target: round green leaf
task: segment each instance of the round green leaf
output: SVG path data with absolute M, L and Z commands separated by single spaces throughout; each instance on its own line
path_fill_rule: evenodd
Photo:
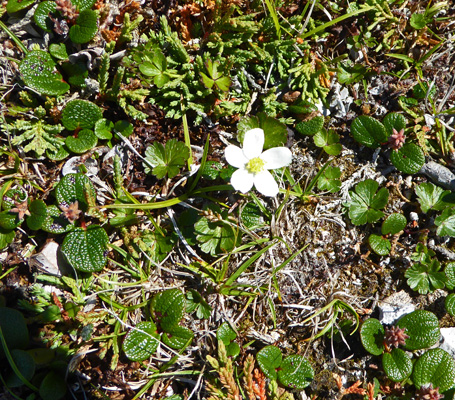
M 53 23 L 49 17 L 49 14 L 52 14 L 56 12 L 56 3 L 53 1 L 41 1 L 35 10 L 34 17 L 35 23 L 42 29 L 47 32 L 51 32 L 53 27 Z
M 0 307 L 0 326 L 2 330 L 3 336 L 9 349 L 25 349 L 29 342 L 29 335 L 26 323 L 22 313 L 14 309 L 5 307 Z M 5 356 L 3 346 L 0 346 L 0 359 Z
M 298 390 L 302 390 L 310 384 L 314 377 L 314 371 L 311 365 L 307 359 L 302 356 L 298 355 L 290 355 L 284 359 L 282 363 L 278 372 L 278 378 L 281 383 L 286 386 Z
M 401 328 L 406 328 L 406 333 L 409 337 L 406 341 L 405 348 L 412 351 L 431 347 L 439 341 L 440 337 L 439 321 L 434 313 L 424 310 L 417 310 L 400 318 L 397 325 Z
M 17 368 L 24 378 L 28 381 L 30 381 L 34 375 L 36 366 L 33 357 L 29 353 L 24 350 L 18 349 L 10 349 L 11 356 Z M 13 371 L 6 379 L 6 383 L 8 387 L 13 388 L 22 386 L 24 383 Z
M 408 174 L 412 174 L 416 173 L 421 169 L 425 162 L 425 157 L 422 149 L 417 145 L 413 143 L 407 143 L 397 151 L 393 150 L 390 155 L 390 158 L 393 165 L 400 171 Z
M 59 60 L 68 60 L 68 54 L 67 49 L 64 43 L 61 43 L 57 44 L 53 43 L 49 45 L 49 52 L 51 56 Z M 51 2 L 51 3 L 55 5 L 55 3 Z M 40 5 L 42 4 L 44 3 L 40 3 Z
M 433 384 L 433 387 L 438 387 L 441 393 L 449 389 L 454 385 L 455 377 L 455 364 L 450 354 L 443 350 L 438 348 L 434 349 L 430 349 L 419 358 L 415 364 L 412 375 L 412 379 L 416 387 L 419 388 L 424 385 Z
M 23 220 L 19 219 L 18 214 L 14 212 L 6 211 L 2 211 L 4 212 L 0 212 L 0 228 L 7 230 L 11 230 L 16 228 L 17 227 L 21 224 Z
M 117 132 L 121 133 L 124 137 L 128 137 L 132 134 L 134 130 L 134 126 L 129 122 L 125 120 L 120 120 L 115 123 L 114 128 Z
M 91 9 L 96 2 L 96 0 L 72 0 L 72 3 L 77 7 L 79 11 L 83 11 L 89 9 Z
M 24 9 L 28 7 L 35 2 L 33 1 L 35 0 L 8 0 L 6 7 L 6 11 L 9 13 L 14 13 Z
M 38 199 L 31 202 L 29 208 L 31 215 L 27 218 L 26 222 L 28 227 L 33 230 L 37 230 L 40 229 L 48 215 L 47 208 L 46 204 L 42 200 L 38 200 Z
M 389 136 L 393 133 L 393 129 L 397 130 L 395 131 L 400 131 L 400 130 L 405 128 L 406 126 L 406 121 L 405 117 L 401 114 L 395 113 L 390 113 L 385 116 L 383 123 Z
M 410 357 L 401 349 L 395 348 L 389 353 L 384 353 L 382 358 L 383 366 L 384 370 L 386 374 L 392 381 L 397 382 L 402 381 L 410 376 L 412 371 L 412 362 Z
M 307 136 L 313 136 L 321 130 L 323 126 L 324 122 L 324 117 L 320 116 L 318 116 L 306 121 L 302 121 L 296 124 L 296 130 L 301 134 Z
M 97 138 L 103 140 L 108 140 L 112 139 L 112 131 L 114 127 L 114 123 L 107 119 L 104 118 L 100 119 L 95 123 L 94 132 Z
M 57 96 L 66 93 L 70 88 L 68 84 L 64 82 L 61 74 L 57 72 L 55 63 L 47 52 L 40 50 L 33 50 L 26 55 L 20 64 L 19 69 L 23 77 L 25 84 L 43 95 Z
M 277 380 L 277 369 L 281 366 L 282 362 L 282 355 L 281 351 L 278 347 L 270 345 L 265 347 L 257 353 L 256 359 L 262 371 L 267 377 L 267 378 Z
M 0 250 L 3 249 L 10 244 L 14 240 L 15 236 L 15 230 L 6 230 L 2 228 L 0 228 Z
M 384 351 L 384 344 L 383 344 L 385 332 L 384 328 L 378 319 L 370 318 L 365 321 L 362 326 L 360 330 L 360 335 L 362 344 L 367 351 L 372 354 L 377 356 L 382 354 Z
M 157 349 L 159 342 L 159 336 L 156 325 L 150 321 L 145 322 L 141 322 L 134 328 L 129 331 L 124 340 L 123 347 L 125 354 L 131 361 L 141 361 L 149 358 Z
M 79 154 L 84 153 L 93 148 L 97 145 L 98 139 L 92 130 L 88 129 L 83 129 L 77 133 L 77 137 L 72 136 L 66 137 L 65 143 L 68 149 L 74 153 Z
M 66 107 L 62 110 L 62 122 L 66 129 L 70 130 L 74 130 L 78 128 L 85 129 L 92 129 L 95 125 L 96 122 L 102 118 L 102 110 L 92 102 L 85 100 L 76 99 L 71 101 L 67 103 Z
M 228 346 L 230 342 L 231 342 L 236 339 L 237 336 L 235 332 L 231 327 L 228 322 L 223 322 L 217 330 L 217 334 L 216 335 L 218 340 L 222 341 L 226 346 Z
M 56 186 L 55 193 L 56 198 L 59 205 L 68 206 L 78 200 L 78 207 L 84 211 L 87 209 L 87 199 L 91 198 L 94 203 L 96 199 L 96 192 L 92 183 L 88 177 L 81 173 L 71 173 L 64 176 Z
M 168 332 L 180 322 L 184 315 L 186 300 L 180 289 L 170 289 L 155 295 L 151 303 L 151 311 L 155 321 L 164 331 Z
M 260 226 L 263 222 L 262 214 L 260 208 L 254 202 L 248 202 L 242 209 L 240 214 L 241 220 L 245 227 L 249 229 Z
M 71 154 L 70 153 L 67 148 L 63 145 L 61 145 L 56 152 L 52 152 L 48 150 L 46 150 L 46 156 L 51 160 L 55 161 L 59 161 L 63 160 L 69 156 Z
M 455 316 L 455 294 L 453 293 L 452 293 L 448 295 L 445 300 L 445 306 L 447 311 L 452 317 Z
M 451 262 L 446 265 L 444 272 L 447 278 L 446 285 L 447 289 L 452 291 L 455 287 L 455 262 Z
M 70 264 L 77 270 L 84 272 L 93 272 L 102 270 L 107 262 L 107 246 L 109 242 L 109 239 L 105 231 L 102 227 L 95 225 L 91 225 L 85 230 L 81 228 L 77 228 L 66 236 L 61 246 L 61 250 Z
M 381 236 L 373 234 L 372 233 L 369 237 L 368 241 L 371 248 L 375 253 L 381 256 L 387 256 L 390 252 L 391 248 L 391 244 L 389 240 Z
M 366 147 L 375 148 L 379 147 L 383 143 L 387 142 L 388 135 L 386 130 L 383 124 L 374 118 L 367 116 L 358 116 L 353 122 L 351 126 L 351 133 L 355 140 Z
M 382 225 L 382 234 L 385 235 L 390 234 L 394 235 L 398 233 L 406 227 L 407 221 L 405 216 L 399 213 L 394 213 L 390 215 L 384 220 L 384 221 Z
M 69 37 L 73 43 L 81 44 L 89 42 L 95 35 L 98 29 L 97 22 L 97 15 L 95 11 L 86 9 L 88 10 L 81 11 L 77 19 L 75 24 L 70 29 L 69 33 Z
M 46 232 L 58 234 L 64 233 L 69 231 L 73 229 L 74 225 L 64 217 L 61 210 L 55 205 L 52 205 L 47 208 L 47 216 L 44 221 L 40 229 Z
M 42 399 L 43 400 L 59 400 L 65 397 L 67 389 L 67 386 L 63 376 L 53 371 L 51 371 L 45 376 L 40 385 L 39 389 L 39 393 Z
M 163 343 L 170 347 L 174 349 L 182 349 L 194 335 L 191 330 L 182 326 L 176 325 L 164 333 L 163 334 L 162 339 Z

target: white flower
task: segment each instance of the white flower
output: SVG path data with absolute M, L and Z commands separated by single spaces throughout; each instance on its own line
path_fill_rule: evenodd
M 239 169 L 233 173 L 231 180 L 231 185 L 237 190 L 244 193 L 248 192 L 254 185 L 259 192 L 266 196 L 274 197 L 278 194 L 279 190 L 278 186 L 273 176 L 268 170 L 275 169 L 287 166 L 292 162 L 292 153 L 287 147 L 275 147 L 262 152 L 264 143 L 264 131 L 259 128 L 255 128 L 246 132 L 243 143 L 243 149 L 233 145 L 226 146 L 225 152 L 225 157 L 228 163 Z

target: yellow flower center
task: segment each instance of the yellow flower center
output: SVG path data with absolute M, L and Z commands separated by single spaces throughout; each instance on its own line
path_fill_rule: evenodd
M 246 165 L 246 169 L 251 173 L 255 174 L 260 172 L 264 170 L 264 167 L 265 163 L 261 158 L 257 157 L 248 161 L 248 162 Z

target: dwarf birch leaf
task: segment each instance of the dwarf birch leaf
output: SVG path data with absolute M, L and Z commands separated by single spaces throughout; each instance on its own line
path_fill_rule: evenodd
M 96 0 L 72 0 L 71 2 L 77 7 L 79 11 L 83 11 L 92 8 L 96 2 Z
M 49 14 L 52 14 L 56 12 L 56 3 L 53 1 L 41 1 L 38 5 L 34 13 L 34 20 L 37 25 L 42 29 L 47 32 L 51 32 L 53 27 L 53 23 L 49 17 Z
M 102 118 L 102 112 L 100 108 L 92 102 L 85 100 L 76 99 L 68 102 L 62 112 L 62 122 L 66 129 L 70 130 L 81 129 L 91 129 L 95 126 L 96 122 Z
M 384 353 L 382 359 L 383 367 L 386 374 L 392 381 L 397 382 L 402 381 L 410 376 L 412 372 L 412 362 L 410 357 L 402 349 L 396 348 L 389 353 Z
M 455 287 L 455 262 L 451 262 L 446 265 L 444 272 L 447 278 L 446 285 L 447 289 L 452 291 Z
M 31 86 L 30 87 L 43 95 L 56 96 L 66 93 L 70 87 L 67 83 L 63 81 L 62 75 L 56 71 L 56 65 L 55 63 L 47 52 L 40 50 L 33 50 L 26 55 L 20 64 L 19 69 L 27 86 Z
M 385 331 L 383 326 L 380 321 L 374 318 L 368 318 L 362 325 L 360 332 L 360 336 L 363 347 L 370 353 L 377 356 L 382 354 L 384 351 L 384 339 Z
M 170 289 L 156 294 L 151 303 L 151 311 L 155 321 L 164 331 L 168 332 L 180 322 L 184 315 L 186 302 L 183 293 L 178 289 Z
M 161 143 L 155 142 L 146 149 L 145 156 L 147 163 L 144 163 L 145 172 L 150 174 L 150 165 L 153 166 L 152 173 L 154 175 L 159 179 L 163 179 L 167 174 L 170 179 L 176 176 L 184 165 L 189 156 L 189 152 L 188 148 L 185 144 L 174 139 L 170 139 L 164 147 Z
M 440 392 L 442 393 L 453 387 L 455 379 L 455 364 L 451 355 L 445 351 L 439 348 L 431 349 L 425 353 L 416 361 L 412 375 L 412 379 L 417 388 L 418 388 L 431 383 L 434 388 L 438 387 Z
M 424 310 L 417 310 L 404 316 L 398 321 L 397 326 L 400 328 L 406 328 L 406 333 L 409 337 L 406 341 L 405 348 L 408 350 L 413 351 L 431 347 L 439 341 L 440 337 L 439 320 L 434 313 Z
M 401 129 L 405 129 L 406 125 L 406 121 L 405 117 L 401 114 L 395 113 L 388 113 L 384 118 L 383 123 L 389 136 L 392 135 L 394 128 L 396 131 L 400 131 Z
M 49 52 L 51 56 L 59 60 L 68 60 L 68 54 L 67 49 L 64 43 L 62 43 L 56 44 L 54 43 L 49 45 Z M 55 5 L 56 4 L 52 2 L 52 4 L 54 4 Z M 42 4 L 44 3 L 40 3 L 40 5 Z
M 30 203 L 29 210 L 31 214 L 26 221 L 28 227 L 33 230 L 37 230 L 40 229 L 48 215 L 47 208 L 46 204 L 42 200 L 36 199 Z
M 278 378 L 281 384 L 297 390 L 302 390 L 310 384 L 314 377 L 314 371 L 311 365 L 307 359 L 300 355 L 290 355 L 284 359 L 282 363 L 278 372 Z
M 165 332 L 163 333 L 162 338 L 163 343 L 174 349 L 182 349 L 194 336 L 193 332 L 189 329 L 183 326 L 175 325 Z
M 277 369 L 281 366 L 282 362 L 282 355 L 281 351 L 278 347 L 274 346 L 267 346 L 260 350 L 257 354 L 256 358 L 259 365 L 262 371 L 266 376 L 267 378 L 277 380 Z
M 89 201 L 94 203 L 96 199 L 96 192 L 92 183 L 88 177 L 81 173 L 71 173 L 64 176 L 57 185 L 55 191 L 55 195 L 59 206 L 62 205 L 67 207 L 76 201 L 78 202 L 79 209 L 86 211 L 88 207 Z
M 101 119 L 100 119 L 95 123 L 94 132 L 97 138 L 102 140 L 104 139 L 108 140 L 112 139 L 112 131 L 114 128 L 114 123 L 107 119 L 103 118 Z
M 107 260 L 107 247 L 109 243 L 109 239 L 104 229 L 97 225 L 91 225 L 86 229 L 78 228 L 67 234 L 60 249 L 70 264 L 77 270 L 84 272 L 93 272 L 102 270 L 106 264 Z
M 322 116 L 318 116 L 306 121 L 302 121 L 296 124 L 295 129 L 301 134 L 307 136 L 313 136 L 315 135 L 322 130 L 324 122 L 324 117 Z M 317 144 L 316 144 L 318 147 L 322 147 Z M 315 143 L 317 139 L 315 137 Z
M 413 143 L 406 143 L 405 145 L 396 151 L 395 150 L 391 152 L 390 157 L 392 164 L 400 171 L 408 174 L 412 174 L 416 173 L 421 169 L 425 162 L 425 156 L 422 149 L 417 145 Z
M 391 234 L 394 235 L 398 233 L 406 227 L 407 221 L 405 216 L 399 213 L 394 213 L 390 215 L 384 220 L 384 221 L 382 225 L 381 231 L 383 235 Z
M 381 236 L 373 234 L 372 233 L 369 237 L 368 241 L 371 248 L 375 253 L 381 256 L 385 256 L 389 254 L 391 249 L 391 244 L 389 240 Z
M 133 361 L 140 361 L 148 359 L 158 348 L 159 340 L 159 336 L 156 325 L 151 321 L 137 323 L 135 328 L 131 329 L 125 337 L 123 344 L 123 350 L 128 358 Z
M 69 221 L 63 215 L 62 211 L 55 205 L 52 205 L 47 208 L 47 216 L 43 222 L 42 226 L 39 228 L 46 232 L 57 234 L 68 232 L 74 228 L 74 224 Z
M 86 9 L 86 10 L 81 11 L 76 21 L 75 25 L 71 26 L 69 33 L 69 37 L 73 43 L 81 44 L 89 42 L 95 35 L 98 29 L 97 22 L 97 15 L 95 11 Z
M 83 129 L 77 133 L 77 137 L 72 136 L 68 136 L 65 141 L 66 147 L 71 151 L 76 154 L 80 154 L 84 153 L 93 148 L 97 145 L 98 141 L 97 137 L 92 130 L 88 129 Z
M 351 133 L 355 140 L 366 147 L 375 148 L 379 147 L 383 143 L 387 142 L 388 135 L 386 129 L 383 124 L 374 118 L 367 116 L 358 116 L 353 122 L 351 126 Z
M 452 317 L 455 316 L 455 294 L 453 293 L 452 293 L 448 295 L 445 300 L 445 307 L 447 311 Z

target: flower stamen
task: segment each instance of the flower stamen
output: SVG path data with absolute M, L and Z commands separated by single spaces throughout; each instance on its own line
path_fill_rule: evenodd
M 248 162 L 246 165 L 246 169 L 251 173 L 256 174 L 264 170 L 265 163 L 260 157 L 256 157 L 248 161 Z

